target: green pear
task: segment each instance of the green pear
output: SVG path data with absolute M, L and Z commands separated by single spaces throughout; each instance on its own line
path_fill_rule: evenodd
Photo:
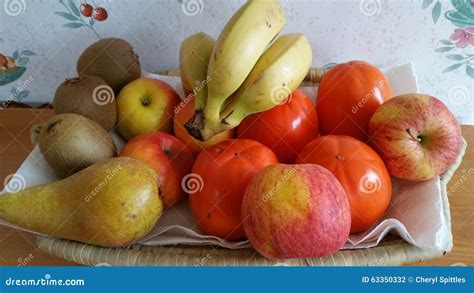
M 160 196 L 156 172 L 145 164 L 132 158 L 120 157 L 105 160 L 95 164 L 62 180 L 47 184 L 31 187 L 17 193 L 8 193 L 0 196 L 0 218 L 18 226 L 45 234 L 105 247 L 112 247 L 125 246 L 143 237 L 153 228 L 163 211 L 163 204 Z

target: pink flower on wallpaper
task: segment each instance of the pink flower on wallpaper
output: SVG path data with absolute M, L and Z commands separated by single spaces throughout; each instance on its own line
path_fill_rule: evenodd
M 465 28 L 467 29 L 457 28 L 459 29 L 455 29 L 454 33 L 450 36 L 450 40 L 455 41 L 456 41 L 456 47 L 461 48 L 465 48 L 469 44 L 474 46 L 474 28 Z

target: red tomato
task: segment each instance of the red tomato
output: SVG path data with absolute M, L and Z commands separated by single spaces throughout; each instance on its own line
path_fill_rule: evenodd
M 240 138 L 246 138 L 258 141 L 272 149 L 281 163 L 293 163 L 299 151 L 309 142 L 317 137 L 319 132 L 317 113 L 313 103 L 302 91 L 295 90 L 289 98 L 283 103 L 267 111 L 246 117 L 241 123 L 237 129 L 237 136 Z
M 392 186 L 389 174 L 382 160 L 377 153 L 367 145 L 360 141 L 348 136 L 331 135 L 320 137 L 314 140 L 304 147 L 298 156 L 297 163 L 301 164 L 306 163 L 317 164 L 326 168 L 335 175 L 345 190 L 350 203 L 352 218 L 351 233 L 355 233 L 364 231 L 370 228 L 382 217 L 390 202 Z
M 233 139 L 224 141 L 208 148 L 200 153 L 195 162 L 192 169 L 193 175 L 201 180 L 202 184 L 201 188 L 196 188 L 194 193 L 189 193 L 189 201 L 192 212 L 198 223 L 200 229 L 206 233 L 229 240 L 236 240 L 246 238 L 241 221 L 241 206 L 244 193 L 249 182 L 257 172 L 269 165 L 278 163 L 276 156 L 269 148 L 253 140 L 241 139 Z
M 392 91 L 389 82 L 383 73 L 377 68 L 363 61 L 350 61 L 350 62 L 337 65 L 329 70 L 323 77 L 319 85 L 316 102 L 321 133 L 322 135 L 333 134 L 348 135 L 359 139 L 365 142 L 368 140 L 368 124 L 372 115 L 382 103 L 392 97 Z
M 160 195 L 163 199 L 165 207 L 173 205 L 185 198 L 185 193 L 182 187 L 182 183 L 183 177 L 191 171 L 194 159 L 192 152 L 186 145 L 178 139 L 164 132 L 153 132 L 139 135 L 130 140 L 123 148 L 120 155 L 134 158 L 147 164 L 153 168 L 157 172 L 160 189 Z

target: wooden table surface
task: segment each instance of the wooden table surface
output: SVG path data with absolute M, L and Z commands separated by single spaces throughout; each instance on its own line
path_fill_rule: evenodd
M 463 134 L 468 143 L 468 148 L 462 163 L 458 170 L 449 183 L 448 192 L 452 186 L 454 191 L 449 196 L 451 210 L 454 245 L 452 252 L 440 258 L 427 261 L 414 265 L 474 265 L 474 147 L 474 126 L 462 126 Z M 2 181 L 10 174 L 15 172 L 33 148 L 29 136 L 29 130 L 32 125 L 45 122 L 53 114 L 52 110 L 44 109 L 5 109 L 0 111 L 0 177 Z M 34 234 L 13 230 L 0 225 L 0 265 L 20 266 L 25 265 L 47 266 L 54 265 L 74 265 L 76 264 L 43 253 L 36 247 Z

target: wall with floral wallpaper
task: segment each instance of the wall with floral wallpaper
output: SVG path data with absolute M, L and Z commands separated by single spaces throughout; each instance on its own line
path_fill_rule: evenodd
M 3 0 L 0 9 L 0 111 L 14 101 L 32 104 L 38 104 L 51 101 L 56 87 L 63 79 L 76 75 L 75 63 L 82 50 L 99 38 L 118 37 L 128 40 L 139 53 L 144 71 L 157 72 L 177 67 L 180 42 L 188 35 L 201 31 L 216 37 L 234 11 L 242 4 L 243 0 L 65 0 Z M 363 59 L 381 67 L 385 67 L 412 61 L 417 71 L 420 91 L 436 96 L 443 100 L 463 123 L 474 124 L 474 0 L 346 0 L 342 1 L 320 0 L 281 0 L 285 8 L 288 24 L 283 32 L 298 31 L 305 32 L 312 44 L 315 66 L 355 59 Z
M 474 55 L 469 49 L 470 46 L 474 46 L 474 1 L 462 0 L 451 0 L 452 8 L 444 13 L 444 17 L 454 25 L 454 31 L 448 38 L 439 40 L 441 46 L 434 51 L 437 52 L 444 53 L 445 57 L 453 62 L 453 64 L 444 69 L 443 73 L 454 71 L 459 69 L 464 70 L 467 75 L 474 80 Z M 424 0 L 422 4 L 422 9 L 427 9 L 431 7 L 431 13 L 433 21 L 436 24 L 440 18 L 442 11 L 442 6 L 440 1 L 428 0 Z

